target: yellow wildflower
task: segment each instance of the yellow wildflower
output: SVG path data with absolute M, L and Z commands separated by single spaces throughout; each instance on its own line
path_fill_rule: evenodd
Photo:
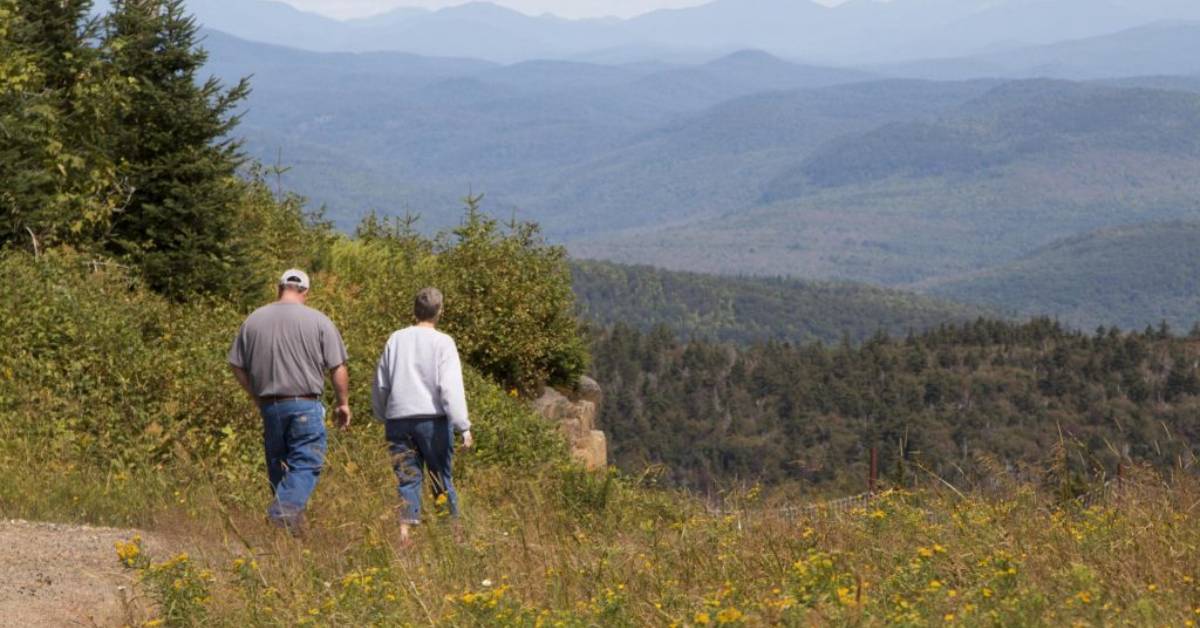
M 716 617 L 718 624 L 722 625 L 734 623 L 742 619 L 744 613 L 733 607 L 722 610 Z

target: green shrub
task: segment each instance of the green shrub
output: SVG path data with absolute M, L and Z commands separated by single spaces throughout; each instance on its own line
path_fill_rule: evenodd
M 543 243 L 534 224 L 503 225 L 477 211 L 478 197 L 471 197 L 462 226 L 428 241 L 412 230 L 412 222 L 382 223 L 372 215 L 358 228 L 359 241 L 341 241 L 332 248 L 332 267 L 339 280 L 350 284 L 360 304 L 353 313 L 366 328 L 373 328 L 380 337 L 411 322 L 411 299 L 418 289 L 431 285 L 443 290 L 447 303 L 442 325 L 456 340 L 464 360 L 506 388 L 532 394 L 544 383 L 571 385 L 588 369 L 587 351 L 574 316 L 574 298 L 564 249 Z
M 226 351 L 245 311 L 219 300 L 176 304 L 148 291 L 123 267 L 59 249 L 39 258 L 15 251 L 0 256 L 0 272 L 11 282 L 0 294 L 0 331 L 10 344 L 0 357 L 0 408 L 6 417 L 0 431 L 8 445 L 0 449 L 4 464 L 17 464 L 13 457 L 83 465 L 121 478 L 133 471 L 176 464 L 193 476 L 212 475 L 230 485 L 260 490 L 261 450 L 258 415 L 234 383 L 226 365 Z M 369 392 L 373 366 L 389 333 L 404 323 L 368 274 L 377 268 L 369 257 L 379 245 L 338 240 L 330 244 L 333 259 L 364 261 L 361 279 L 350 281 L 328 272 L 317 275 L 313 304 L 327 311 L 343 331 L 350 353 L 353 405 L 359 413 L 359 424 L 369 423 Z M 556 428 L 534 414 L 525 402 L 475 370 L 467 357 L 468 396 L 478 441 L 477 464 L 528 467 L 565 460 L 566 447 Z M 412 273 L 397 273 L 387 284 L 424 284 L 419 264 Z

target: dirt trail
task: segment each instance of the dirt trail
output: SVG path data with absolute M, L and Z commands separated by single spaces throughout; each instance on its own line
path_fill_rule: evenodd
M 133 598 L 132 577 L 119 565 L 113 546 L 114 542 L 131 538 L 135 531 L 48 523 L 36 523 L 14 520 L 0 520 L 0 627 L 122 626 L 127 620 L 126 600 Z

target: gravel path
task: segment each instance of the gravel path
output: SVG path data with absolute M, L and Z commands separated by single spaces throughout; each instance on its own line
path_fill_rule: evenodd
M 130 539 L 136 531 L 11 520 L 0 520 L 0 626 L 24 627 L 121 626 L 127 622 L 126 600 L 132 599 L 132 579 L 119 564 L 113 546 L 116 541 Z

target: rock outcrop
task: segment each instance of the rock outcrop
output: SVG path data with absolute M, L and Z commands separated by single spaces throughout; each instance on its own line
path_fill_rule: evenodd
M 602 469 L 607 467 L 607 441 L 605 432 L 595 429 L 595 421 L 602 398 L 602 389 L 593 379 L 583 377 L 575 389 L 567 394 L 548 387 L 534 403 L 535 408 L 541 416 L 559 425 L 568 440 L 573 457 L 590 469 Z

